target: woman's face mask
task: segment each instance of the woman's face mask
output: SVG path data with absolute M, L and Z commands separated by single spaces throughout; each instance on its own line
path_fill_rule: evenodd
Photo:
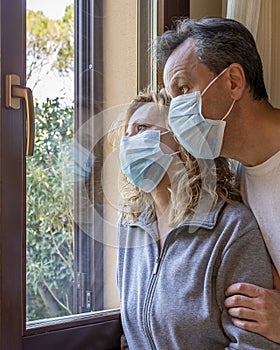
M 220 156 L 223 140 L 226 122 L 224 121 L 231 111 L 236 100 L 234 100 L 225 116 L 220 120 L 215 120 L 205 119 L 202 114 L 202 97 L 210 87 L 227 69 L 226 68 L 216 77 L 209 83 L 202 93 L 198 91 L 178 96 L 172 99 L 170 107 L 168 119 L 170 127 L 171 127 L 180 144 L 191 154 L 196 158 L 205 159 L 214 159 Z
M 173 159 L 173 154 L 167 154 L 162 151 L 160 147 L 160 138 L 161 134 L 159 130 L 148 130 L 134 136 L 126 136 L 122 137 L 120 148 L 120 160 L 122 172 L 126 175 L 130 182 L 145 192 L 151 192 L 155 189 L 162 179 L 167 171 Z

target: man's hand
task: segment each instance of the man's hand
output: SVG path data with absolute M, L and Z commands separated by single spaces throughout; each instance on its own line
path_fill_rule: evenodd
M 269 290 L 247 283 L 236 283 L 230 286 L 226 291 L 226 296 L 225 305 L 229 313 L 232 317 L 232 321 L 234 325 L 245 330 L 257 333 L 277 343 L 280 343 L 280 288 L 280 282 L 278 274 L 274 272 L 274 287 L 278 289 Z

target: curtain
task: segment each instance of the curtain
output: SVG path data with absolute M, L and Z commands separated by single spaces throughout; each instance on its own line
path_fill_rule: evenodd
M 261 0 L 228 0 L 227 7 L 227 17 L 238 20 L 242 23 L 250 30 L 256 40 L 258 29 L 261 4 Z
M 278 33 L 280 33 L 280 22 L 278 18 L 280 13 L 280 0 L 228 0 L 226 16 L 237 20 L 244 24 L 251 32 L 255 38 L 260 55 L 262 59 L 264 72 L 264 77 L 268 94 L 270 98 L 270 102 L 276 107 L 280 107 L 280 91 L 279 87 L 280 75 L 280 68 L 278 63 L 280 59 L 280 44 L 278 38 Z

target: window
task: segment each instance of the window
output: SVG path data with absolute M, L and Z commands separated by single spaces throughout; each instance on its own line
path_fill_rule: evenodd
M 55 99 L 36 109 L 37 122 L 46 123 L 54 120 L 53 138 L 50 147 L 52 153 L 54 144 L 58 147 L 61 138 L 66 135 L 60 133 L 68 119 L 71 142 L 67 145 L 69 152 L 63 152 L 63 161 L 69 161 L 64 168 L 63 195 L 58 196 L 52 181 L 57 168 L 52 172 L 47 168 L 53 165 L 45 154 L 42 168 L 30 158 L 25 161 L 24 149 L 25 141 L 25 119 L 23 111 L 1 108 L 1 202 L 0 253 L 1 284 L 0 288 L 1 308 L 0 342 L 3 349 L 59 349 L 65 346 L 70 349 L 97 349 L 118 348 L 121 329 L 119 318 L 117 289 L 115 281 L 117 201 L 113 194 L 117 178 L 112 178 L 114 166 L 103 138 L 116 114 L 117 107 L 127 102 L 136 95 L 137 90 L 158 79 L 147 50 L 156 31 L 165 29 L 171 16 L 188 15 L 188 1 L 145 1 L 77 0 L 69 3 L 74 6 L 74 36 L 68 40 L 69 46 L 59 47 L 67 51 L 74 44 L 74 67 L 75 75 L 73 104 L 61 107 L 60 101 Z M 27 310 L 25 305 L 27 290 L 35 281 L 36 273 L 29 286 L 25 289 L 25 272 L 29 273 L 27 278 L 32 278 L 30 270 L 25 268 L 25 260 L 35 263 L 34 255 L 25 252 L 25 247 L 29 248 L 29 242 L 25 243 L 25 227 L 27 223 L 27 231 L 46 236 L 54 227 L 54 233 L 44 250 L 52 249 L 66 257 L 70 257 L 68 268 L 72 273 L 64 275 L 70 286 L 68 296 L 56 294 L 57 289 L 37 290 L 27 298 Z M 25 4 L 19 0 L 3 0 L 1 4 L 1 63 L 2 77 L 13 72 L 20 76 L 21 85 L 25 85 Z M 40 293 L 43 298 L 53 298 L 58 306 L 49 312 L 32 316 L 36 293 Z M 35 197 L 33 202 L 26 202 L 26 196 L 32 194 L 26 184 L 38 192 L 39 187 L 50 199 L 48 211 L 42 211 L 44 196 Z M 55 265 L 61 271 L 50 275 L 49 285 L 55 284 L 58 273 L 65 274 L 67 264 L 62 265 L 63 258 L 58 256 Z M 59 215 L 55 214 L 66 197 L 70 202 L 70 217 L 62 210 Z M 51 223 L 46 231 L 34 226 L 36 222 L 42 223 L 47 217 Z M 31 164 L 38 173 L 37 182 L 29 177 Z M 46 254 L 42 265 L 45 270 L 51 263 Z M 43 144 L 50 136 L 48 131 L 39 141 Z M 63 240 L 67 227 L 73 229 L 67 233 L 71 239 Z M 36 241 L 31 244 L 32 253 L 36 252 Z M 72 186 L 70 193 L 64 183 Z M 37 300 L 36 313 L 40 306 Z M 39 221 L 34 218 L 40 213 Z M 53 80 L 55 89 L 58 83 Z M 38 254 L 42 256 L 42 252 L 39 248 Z M 66 69 L 71 70 L 71 63 Z M 27 208 L 28 217 L 24 216 Z M 4 80 L 1 86 L 5 87 Z M 45 183 L 44 176 L 48 178 Z

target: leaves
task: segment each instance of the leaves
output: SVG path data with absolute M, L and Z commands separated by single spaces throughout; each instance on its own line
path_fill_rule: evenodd
M 27 316 L 28 320 L 57 316 L 71 313 L 72 305 L 68 304 L 73 298 L 73 281 L 74 277 L 73 264 L 73 191 L 66 189 L 63 183 L 62 151 L 64 146 L 71 142 L 73 138 L 73 107 L 61 106 L 59 98 L 52 100 L 48 99 L 41 106 L 37 103 L 35 107 L 36 131 L 36 145 L 34 156 L 28 159 L 26 172 L 27 180 L 27 216 L 26 220 L 27 230 L 27 241 L 26 266 L 28 302 Z M 57 307 L 49 307 L 52 302 Z
M 52 20 L 47 17 L 40 11 L 27 11 L 26 25 L 27 27 L 26 47 L 27 63 L 27 69 L 26 76 L 28 81 L 36 76 L 35 84 L 34 88 L 39 81 L 51 70 L 55 70 L 61 75 L 66 75 L 74 69 L 74 6 L 71 5 L 66 7 L 62 20 Z M 43 71 L 46 66 L 51 68 L 47 71 Z

